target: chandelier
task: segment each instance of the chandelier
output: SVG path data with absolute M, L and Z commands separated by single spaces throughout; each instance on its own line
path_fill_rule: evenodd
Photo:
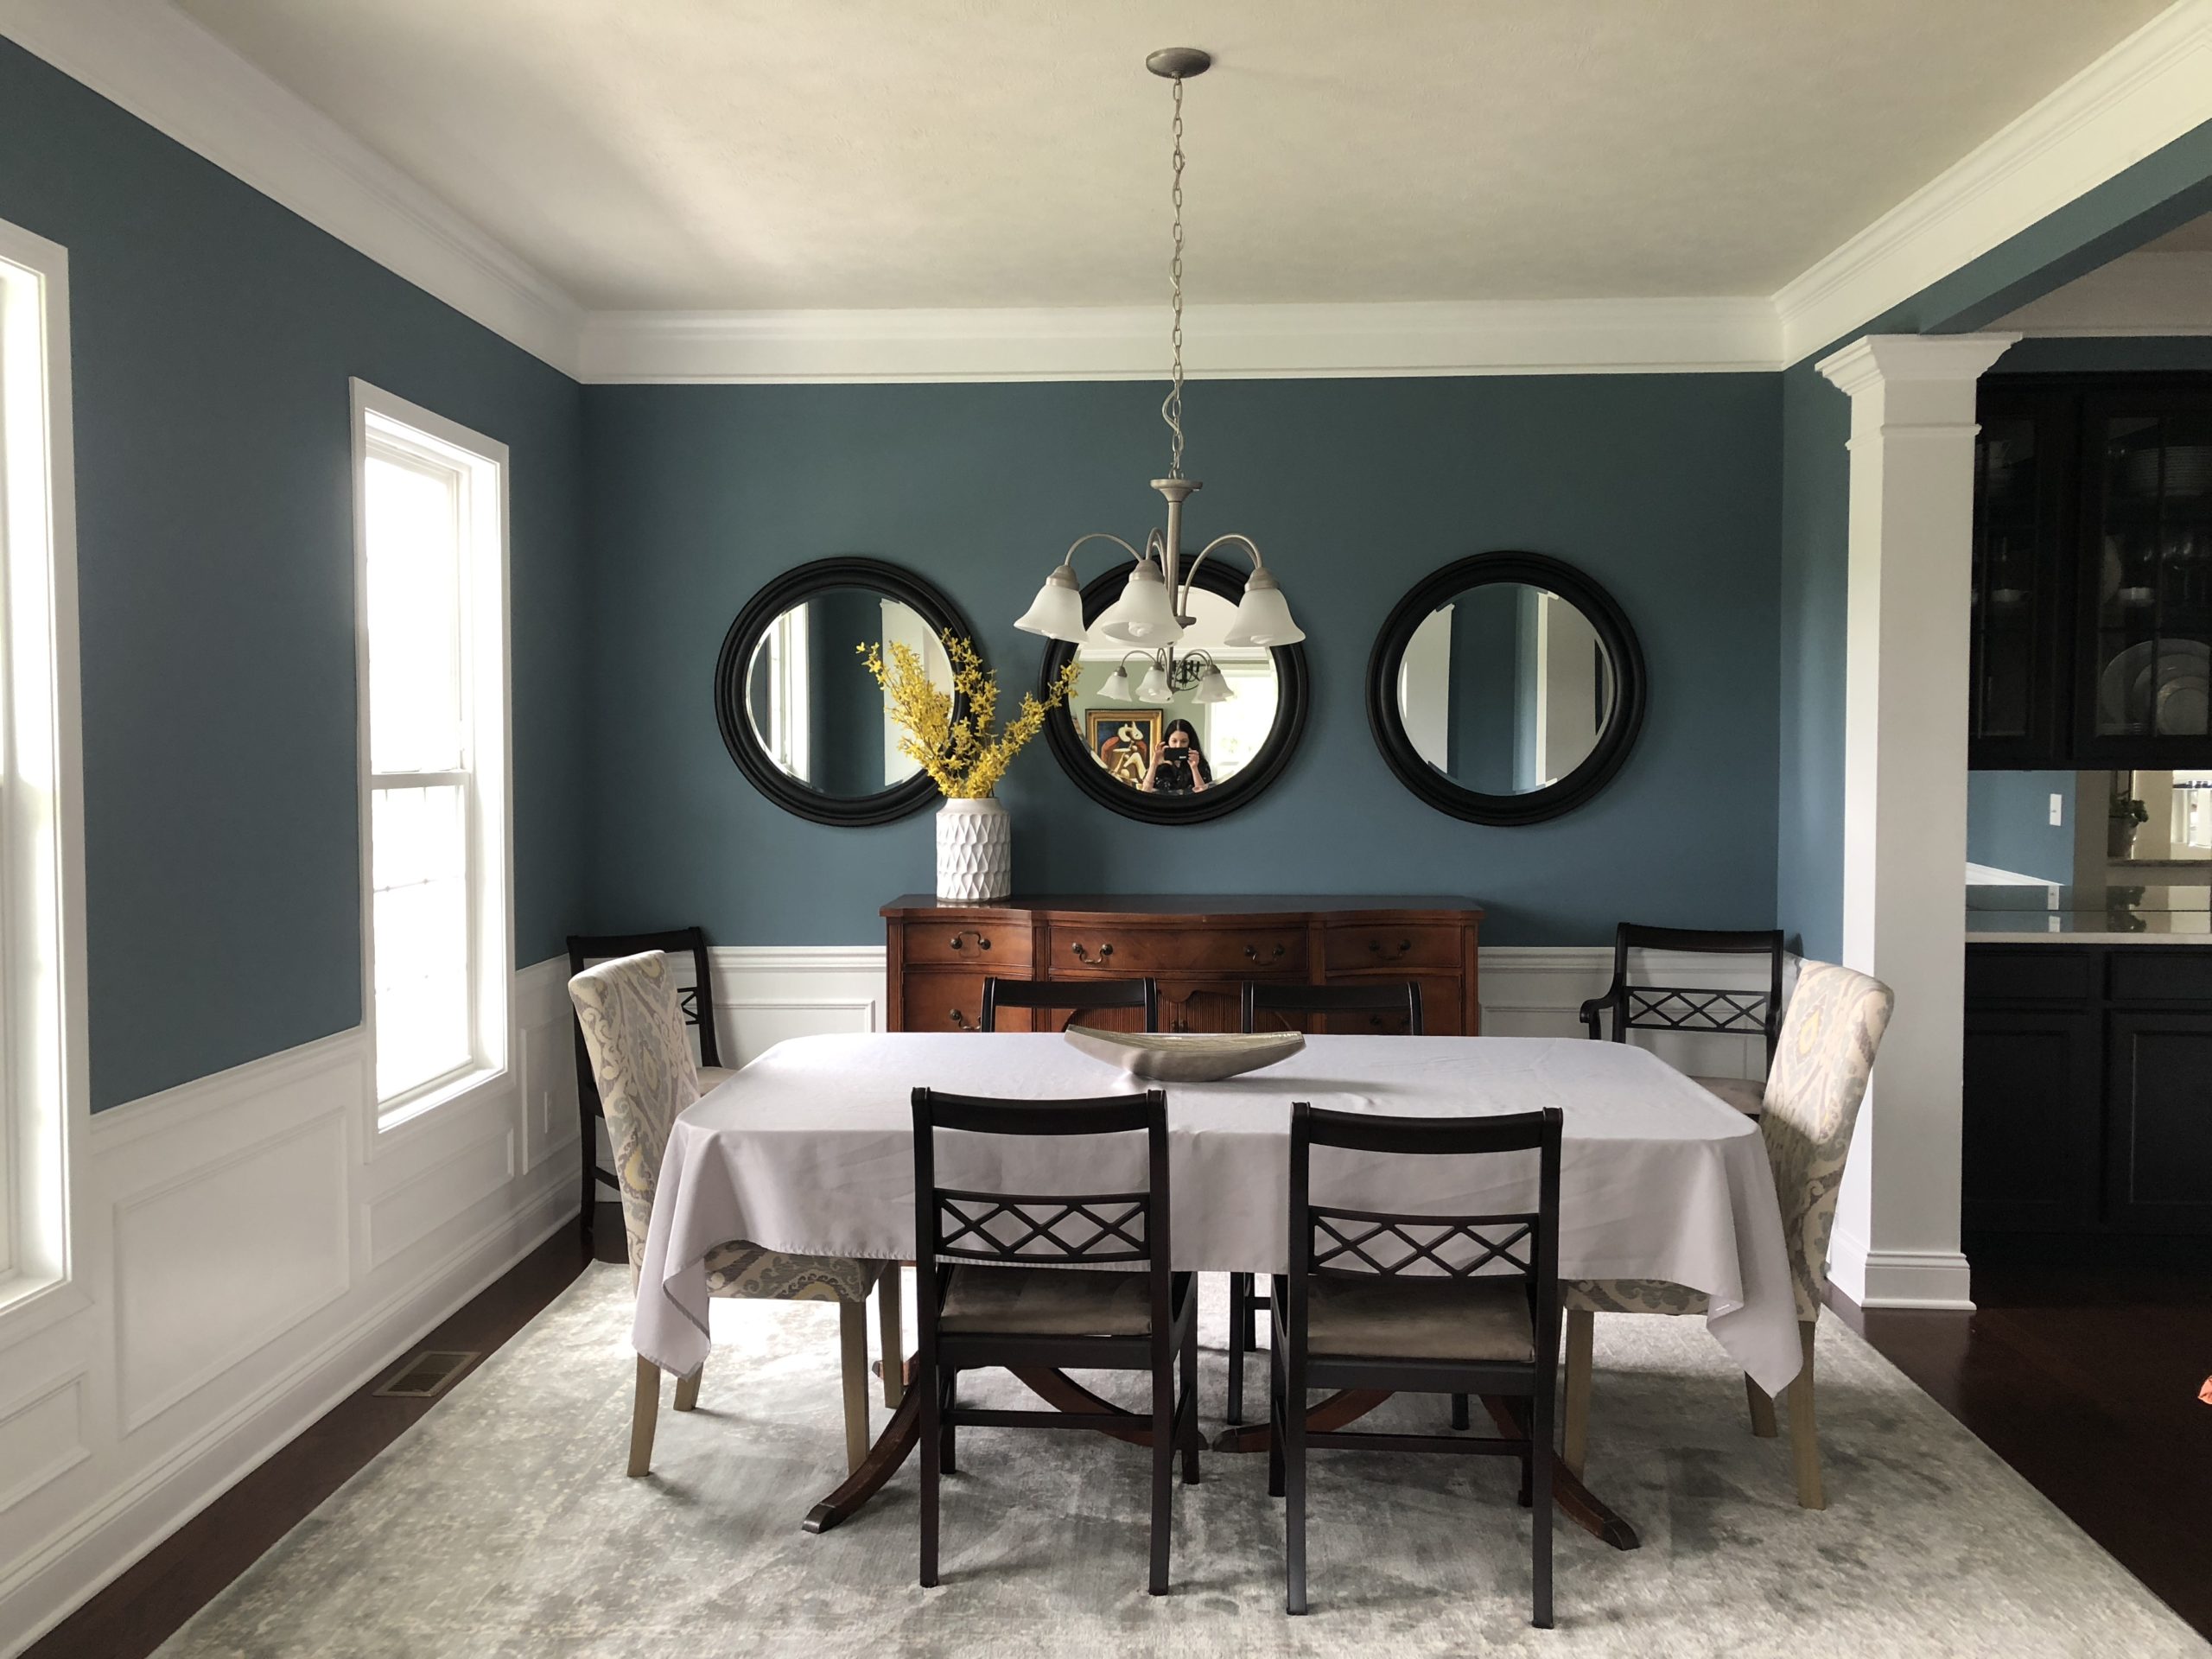
M 1145 66 L 1173 84 L 1172 160 L 1171 380 L 1160 414 L 1171 436 L 1168 476 L 1150 481 L 1166 499 L 1166 527 L 1148 532 L 1143 553 L 1116 535 L 1097 531 L 1077 537 L 1014 626 L 1071 645 L 1135 645 L 1156 654 L 1147 688 L 1163 689 L 1197 683 L 1198 701 L 1220 701 L 1232 694 L 1210 657 L 1194 673 L 1177 663 L 1174 647 L 1195 620 L 1189 613 L 1190 588 L 1199 568 L 1218 548 L 1240 547 L 1254 565 L 1222 644 L 1228 647 L 1272 647 L 1293 645 L 1305 637 L 1251 538 L 1232 531 L 1209 541 L 1184 570 L 1180 537 L 1183 505 L 1201 483 L 1183 474 L 1183 117 L 1184 82 L 1211 67 L 1211 55 L 1198 48 L 1173 48 L 1153 53 Z M 1111 541 L 1136 562 L 1120 595 L 1094 622 L 1087 624 L 1073 562 L 1076 552 L 1091 541 Z M 1109 686 L 1128 685 L 1126 661 Z

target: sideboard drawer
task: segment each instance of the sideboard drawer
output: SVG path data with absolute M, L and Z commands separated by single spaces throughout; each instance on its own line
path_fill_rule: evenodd
M 1448 978 L 1428 977 L 1417 979 L 1421 996 L 1424 1034 L 1433 1036 L 1465 1035 L 1459 980 Z M 1404 1034 L 1408 1026 L 1404 1012 L 1341 1011 L 1314 1017 L 1307 1028 L 1338 1034 Z
M 1462 968 L 1463 930 L 1445 924 L 1382 924 L 1331 926 L 1324 931 L 1325 965 L 1331 975 L 1376 969 L 1404 970 L 1410 976 L 1421 969 L 1457 973 Z
M 1135 927 L 1108 924 L 1092 927 L 1074 924 L 1054 924 L 1049 931 L 1049 977 L 1067 978 L 1090 973 L 1133 976 L 1196 971 L 1231 976 L 1303 976 L 1306 969 L 1305 928 L 1263 924 L 1249 926 L 1214 925 L 1181 928 Z
M 905 975 L 899 995 L 901 1031 L 936 1033 L 981 1030 L 984 975 L 931 972 Z M 1006 1010 L 1000 1023 L 1000 1029 L 1027 1030 L 1028 1010 Z
M 1027 977 L 1031 963 L 1031 929 L 1026 922 L 952 917 L 939 922 L 911 921 L 901 931 L 906 961 L 917 966 L 937 967 L 954 966 L 1008 977 Z

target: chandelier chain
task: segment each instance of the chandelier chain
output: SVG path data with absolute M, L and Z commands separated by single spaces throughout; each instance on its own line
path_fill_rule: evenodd
M 1171 344 L 1172 358 L 1171 388 L 1161 406 L 1161 415 L 1171 433 L 1170 479 L 1181 479 L 1185 441 L 1182 423 L 1184 372 L 1182 355 L 1183 336 L 1183 175 L 1185 162 L 1183 149 L 1183 79 L 1179 74 L 1173 79 L 1172 162 L 1173 243 L 1170 266 L 1172 311 Z

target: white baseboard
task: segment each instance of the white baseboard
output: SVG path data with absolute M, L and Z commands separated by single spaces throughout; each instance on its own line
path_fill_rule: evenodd
M 0 1478 L 0 1655 L 16 1654 L 380 1370 L 575 1215 L 577 1116 L 564 963 L 553 962 L 516 976 L 512 1061 L 502 1082 L 413 1121 L 387 1147 L 376 1145 L 366 1043 L 358 1030 L 324 1039 L 99 1115 L 86 1139 L 73 1268 L 79 1304 L 63 1318 L 0 1324 L 0 1448 L 41 1440 L 39 1459 Z M 243 1249 L 268 1269 L 242 1279 L 234 1268 Z
M 1960 1251 L 1923 1251 L 1870 1249 L 1864 1242 L 1840 1230 L 1831 1238 L 1829 1278 L 1834 1287 L 1860 1307 L 1972 1312 L 1970 1265 Z

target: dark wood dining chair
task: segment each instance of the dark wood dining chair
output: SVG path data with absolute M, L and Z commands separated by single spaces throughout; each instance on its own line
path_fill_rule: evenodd
M 1553 1402 L 1558 1341 L 1557 1229 L 1562 1115 L 1557 1108 L 1516 1115 L 1434 1119 L 1326 1111 L 1294 1103 L 1291 1136 L 1289 1269 L 1274 1287 L 1269 1494 L 1286 1497 L 1286 1611 L 1306 1612 L 1307 1452 L 1314 1449 L 1508 1455 L 1522 1461 L 1522 1504 L 1531 1509 L 1533 1624 L 1552 1626 Z M 1333 1208 L 1316 1201 L 1311 1189 L 1311 1150 L 1316 1146 L 1415 1159 L 1537 1153 L 1536 1205 L 1532 1211 L 1477 1215 L 1395 1213 Z M 1476 1436 L 1310 1430 L 1306 1424 L 1308 1389 L 1474 1394 L 1501 1399 L 1518 1435 Z M 1515 1272 L 1483 1271 L 1501 1262 Z
M 1759 1035 L 1764 1043 L 1764 1062 L 1759 1080 L 1694 1076 L 1693 1080 L 1745 1115 L 1757 1117 L 1763 1107 L 1765 1073 L 1771 1068 L 1782 1021 L 1785 941 L 1781 931 L 1737 931 L 1656 927 L 1624 923 L 1617 927 L 1611 982 L 1605 993 L 1581 1004 L 1580 1015 L 1590 1038 L 1626 1042 L 1631 1030 Z M 1633 950 L 1661 950 L 1705 955 L 1764 957 L 1769 982 L 1764 990 L 1630 983 L 1628 958 Z
M 1073 1014 L 1102 1009 L 1141 1008 L 1146 1033 L 1159 1032 L 1157 984 L 1152 977 L 1058 981 L 989 977 L 985 980 L 979 1030 L 988 1033 L 995 1031 L 997 1010 L 1005 1007 Z
M 912 1093 L 919 1340 L 915 1384 L 921 1391 L 920 1584 L 938 1583 L 940 1477 L 955 1470 L 957 1427 L 1072 1428 L 1093 1427 L 1083 1416 L 1054 1410 L 989 1409 L 961 1406 L 957 1384 L 961 1371 L 990 1368 L 1109 1370 L 1150 1374 L 1153 1405 L 1149 1433 L 1152 1463 L 1149 1592 L 1167 1592 L 1174 1453 L 1180 1449 L 1185 1484 L 1199 1481 L 1195 1275 L 1171 1271 L 1169 1174 L 1165 1093 L 1073 1100 L 1004 1100 L 948 1095 L 918 1086 Z M 1147 1180 L 1142 1190 L 1032 1194 L 938 1186 L 935 1142 L 941 1131 L 995 1136 L 1101 1136 L 1141 1132 L 1147 1137 Z
M 1420 987 L 1418 982 L 1380 982 L 1330 986 L 1247 981 L 1242 985 L 1242 1032 L 1287 1028 L 1289 1020 L 1278 1017 L 1271 1025 L 1262 1026 L 1262 1016 L 1339 1013 L 1367 1013 L 1393 1025 L 1402 1020 L 1405 1033 L 1421 1036 L 1424 1031 Z M 1257 1295 L 1254 1274 L 1230 1274 L 1230 1302 L 1229 1377 L 1225 1421 L 1233 1426 L 1243 1422 L 1244 1355 L 1258 1351 L 1258 1320 L 1269 1311 L 1269 1300 Z M 1465 1402 L 1454 1401 L 1453 1427 L 1465 1428 Z
M 652 932 L 607 936 L 569 936 L 567 941 L 571 977 L 600 963 L 655 950 L 671 957 L 672 968 L 689 963 L 690 982 L 679 985 L 679 1003 L 685 1023 L 695 1029 L 702 1093 L 731 1074 L 721 1065 L 712 1011 L 713 1002 L 708 943 L 702 928 L 696 926 Z M 596 1125 L 606 1115 L 580 1021 L 575 1025 L 575 1040 L 581 1123 L 582 1195 L 581 1234 L 587 1247 L 592 1243 L 598 1192 L 602 1184 L 619 1198 L 620 1191 L 615 1175 L 598 1164 Z

